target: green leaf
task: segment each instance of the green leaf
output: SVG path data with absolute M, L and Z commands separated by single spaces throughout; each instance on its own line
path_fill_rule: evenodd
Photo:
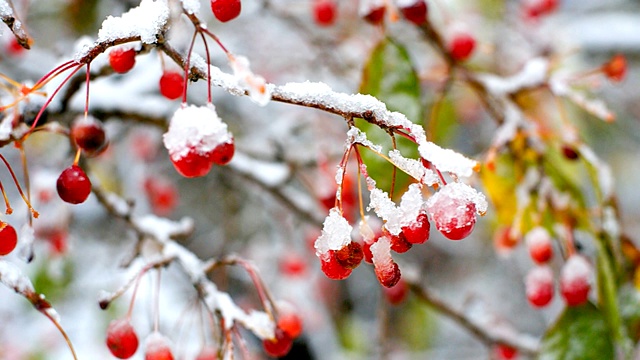
M 555 324 L 549 329 L 542 340 L 541 349 L 538 359 L 543 360 L 587 360 L 614 359 L 615 355 L 613 339 L 606 321 L 602 313 L 591 302 L 581 306 L 573 307 L 567 307 Z
M 414 122 L 421 122 L 423 118 L 423 107 L 419 79 L 409 56 L 407 49 L 402 45 L 389 38 L 384 38 L 373 50 L 363 70 L 360 93 L 371 95 L 384 102 L 389 110 L 403 113 L 409 119 Z M 391 179 L 392 165 L 371 151 L 362 150 L 363 159 L 368 168 L 369 175 L 375 179 L 381 188 L 389 191 L 391 186 Z M 389 134 L 375 126 L 359 119 L 356 124 L 367 136 L 373 143 L 383 145 L 386 151 L 392 148 L 392 142 Z M 398 138 L 397 146 L 404 156 L 418 158 L 417 148 L 414 144 L 402 138 Z M 411 181 L 409 177 L 399 171 L 396 180 L 396 189 L 401 189 L 407 186 Z
M 386 104 L 389 110 L 401 112 L 409 119 L 414 122 L 422 121 L 423 117 L 422 113 L 423 107 L 421 100 L 421 95 L 419 79 L 405 47 L 389 38 L 384 38 L 375 48 L 365 66 L 360 87 L 360 93 L 373 95 Z

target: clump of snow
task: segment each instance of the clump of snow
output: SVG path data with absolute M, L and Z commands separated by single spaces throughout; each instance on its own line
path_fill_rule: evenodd
M 19 256 L 23 261 L 27 262 L 31 262 L 34 257 L 34 250 L 33 248 L 35 240 L 35 233 L 34 228 L 27 223 L 25 223 L 21 228 L 20 234 L 19 238 L 21 243 L 21 248 L 19 252 Z
M 235 76 L 240 86 L 246 88 L 247 91 L 252 101 L 261 106 L 267 105 L 271 99 L 271 88 L 267 86 L 266 80 L 262 77 L 254 74 L 251 70 L 249 60 L 243 56 L 228 55 L 229 61 Z
M 610 122 L 615 120 L 615 114 L 607 107 L 606 103 L 599 99 L 592 99 L 588 98 L 582 93 L 571 88 L 562 77 L 558 76 L 550 79 L 549 84 L 550 88 L 555 95 L 566 97 L 585 110 L 595 116 L 605 121 Z
M 421 156 L 433 164 L 438 170 L 453 173 L 461 177 L 470 177 L 473 173 L 474 168 L 478 167 L 477 161 L 468 158 L 450 149 L 445 149 L 431 142 L 425 141 L 419 145 L 418 150 Z
M 35 292 L 33 285 L 29 278 L 23 274 L 21 270 L 15 265 L 9 262 L 0 259 L 0 282 L 9 288 L 13 289 L 16 292 L 23 295 L 36 293 Z
M 0 17 L 8 17 L 13 16 L 13 11 L 11 7 L 7 2 L 6 0 L 0 0 Z
M 391 255 L 391 239 L 387 236 L 381 236 L 376 242 L 372 244 L 370 248 L 372 255 L 372 261 L 376 269 L 383 272 L 387 269 L 394 267 L 395 263 Z
M 353 229 L 346 219 L 342 216 L 337 208 L 332 208 L 323 225 L 322 233 L 316 240 L 314 246 L 316 250 L 316 254 L 319 258 L 330 250 L 339 250 L 348 245 L 351 241 L 351 233 Z
M 390 199 L 387 193 L 377 188 L 372 190 L 370 196 L 370 202 L 368 209 L 373 209 L 378 216 L 385 221 L 385 228 L 393 235 L 397 235 L 402 231 L 402 227 L 407 226 L 414 222 L 422 210 L 424 205 L 421 188 L 419 184 L 414 183 L 410 185 L 402 197 L 399 206 L 396 206 L 394 202 Z
M 454 182 L 446 185 L 427 201 L 427 206 L 431 206 L 436 202 L 438 197 L 443 196 L 447 196 L 453 199 L 458 199 L 473 203 L 478 214 L 483 215 L 486 213 L 488 205 L 487 201 L 484 195 L 468 185 L 460 182 Z
M 241 153 L 236 152 L 228 166 L 240 173 L 249 175 L 253 178 L 258 180 L 263 184 L 270 187 L 277 187 L 283 184 L 290 176 L 290 170 L 288 166 L 282 163 L 270 162 L 258 160 Z
M 205 106 L 197 106 L 193 105 L 179 108 L 171 119 L 168 131 L 163 136 L 163 141 L 165 146 L 168 150 L 170 155 L 173 159 L 179 159 L 185 156 L 192 150 L 204 155 L 214 150 L 218 145 L 231 142 L 233 138 L 227 129 L 227 125 L 218 116 L 213 105 L 209 104 Z
M 181 0 L 182 6 L 183 9 L 189 14 L 198 15 L 200 8 L 200 0 Z
M 354 144 L 360 144 L 367 147 L 373 151 L 378 153 L 382 153 L 382 147 L 373 143 L 367 138 L 366 134 L 356 127 L 351 127 L 347 133 L 347 139 L 345 142 L 345 149 L 349 148 Z
M 360 0 L 359 3 L 358 14 L 361 16 L 365 16 L 369 14 L 374 10 L 386 6 L 385 1 L 386 0 Z
M 554 276 L 551 268 L 547 265 L 543 265 L 541 266 L 537 266 L 530 270 L 525 278 L 525 286 L 528 292 L 533 292 L 537 293 L 542 286 L 548 286 L 549 284 L 553 284 Z
M 365 218 L 361 219 L 359 225 L 359 232 L 362 238 L 365 243 L 370 244 L 374 242 L 375 238 L 375 234 L 373 230 L 369 224 L 370 218 L 369 220 L 369 216 L 365 216 Z
M 603 199 L 609 199 L 613 196 L 614 190 L 614 178 L 610 167 L 599 158 L 591 148 L 584 144 L 581 144 L 578 149 L 583 159 L 590 163 L 592 168 L 597 172 L 598 183 Z
M 149 354 L 150 353 L 154 353 L 162 349 L 171 348 L 171 343 L 168 338 L 157 331 L 154 331 L 148 335 L 145 340 L 145 353 Z
M 549 232 L 545 228 L 541 226 L 537 226 L 529 231 L 525 236 L 525 242 L 528 247 L 536 247 L 550 243 L 552 241 Z
M 399 150 L 395 149 L 389 152 L 389 157 L 395 166 L 407 174 L 425 185 L 430 186 L 439 182 L 438 176 L 430 169 L 425 168 L 421 161 L 414 159 L 410 159 L 403 156 L 402 155 Z
M 482 74 L 477 76 L 479 80 L 483 83 L 486 89 L 493 95 L 500 97 L 514 93 L 522 89 L 536 87 L 546 81 L 547 75 L 549 68 L 549 61 L 545 58 L 540 57 L 533 58 L 526 63 L 521 71 L 509 77 L 502 77 L 491 74 Z

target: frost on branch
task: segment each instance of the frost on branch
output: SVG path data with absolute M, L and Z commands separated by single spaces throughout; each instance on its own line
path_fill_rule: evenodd
M 156 42 L 159 36 L 166 26 L 169 19 L 170 12 L 166 0 L 142 0 L 139 6 L 135 7 L 124 13 L 120 17 L 108 16 L 103 22 L 101 28 L 98 33 L 98 37 L 93 46 L 101 44 L 113 42 L 119 39 L 135 38 L 139 37 L 143 44 L 152 44 Z M 76 61 L 80 62 L 79 60 L 85 57 L 92 48 L 92 46 L 85 46 L 75 57 Z

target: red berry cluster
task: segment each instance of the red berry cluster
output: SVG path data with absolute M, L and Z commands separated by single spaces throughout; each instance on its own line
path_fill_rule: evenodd
M 302 321 L 296 312 L 289 308 L 280 308 L 273 339 L 265 339 L 262 344 L 264 350 L 269 356 L 276 357 L 282 357 L 286 355 L 290 352 L 293 342 L 302 332 L 303 328 Z
M 578 306 L 587 302 L 589 293 L 591 288 L 591 279 L 593 270 L 591 265 L 582 255 L 571 255 L 566 261 L 561 270 L 559 281 L 560 293 L 568 306 Z M 538 265 L 530 270 L 525 279 L 526 296 L 531 305 L 538 308 L 543 307 L 549 304 L 553 298 L 554 294 L 554 275 L 550 265 Z

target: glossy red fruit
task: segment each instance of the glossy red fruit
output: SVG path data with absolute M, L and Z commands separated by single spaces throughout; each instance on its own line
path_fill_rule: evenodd
M 412 244 L 407 241 L 403 233 L 401 232 L 397 235 L 389 235 L 391 240 L 391 250 L 392 250 L 397 253 L 404 253 L 411 249 L 412 245 Z
M 139 345 L 139 341 L 134 329 L 128 320 L 124 319 L 112 320 L 107 329 L 107 336 L 106 343 L 112 355 L 120 359 L 127 359 L 133 356 L 137 350 Z
M 171 100 L 178 99 L 183 95 L 184 87 L 184 79 L 182 73 L 173 71 L 164 71 L 159 81 L 159 85 L 160 93 L 165 97 Z
M 627 72 L 627 61 L 624 55 L 618 54 L 612 57 L 608 62 L 602 65 L 601 69 L 605 76 L 611 80 L 611 81 L 618 82 L 623 80 Z
M 352 270 L 343 266 L 338 260 L 333 250 L 330 250 L 328 253 L 323 255 L 320 260 L 321 262 L 321 269 L 326 276 L 331 279 L 336 280 L 342 280 L 347 278 L 351 274 Z
M 281 329 L 277 327 L 275 331 L 275 339 L 267 339 L 263 340 L 263 348 L 266 353 L 270 356 L 275 357 L 282 357 L 289 353 L 293 344 L 293 340 Z
M 241 12 L 241 0 L 211 0 L 211 8 L 214 15 L 218 20 L 222 22 L 226 22 L 231 20 L 239 16 Z
M 382 6 L 376 7 L 372 9 L 364 15 L 364 19 L 368 22 L 374 25 L 377 25 L 382 23 L 384 19 L 384 17 L 386 13 L 386 6 Z
M 591 286 L 592 267 L 584 257 L 579 255 L 572 255 L 563 266 L 560 277 L 560 290 L 561 294 L 568 306 L 577 306 L 587 302 Z
M 145 360 L 175 360 L 171 349 L 170 344 L 168 339 L 162 335 L 158 333 L 153 333 L 146 339 L 145 352 Z
M 78 147 L 90 155 L 98 154 L 105 150 L 107 145 L 107 140 L 105 131 L 102 122 L 91 117 L 82 117 L 73 122 L 71 129 L 71 138 Z
M 407 297 L 409 292 L 409 288 L 407 284 L 404 280 L 400 279 L 396 284 L 391 287 L 383 287 L 383 293 L 384 297 L 390 304 L 394 305 L 398 305 L 402 303 Z
M 314 19 L 317 24 L 321 26 L 328 26 L 332 25 L 335 21 L 336 16 L 337 12 L 337 3 L 333 0 L 315 0 L 313 4 L 313 11 Z
M 302 320 L 298 314 L 296 313 L 294 309 L 287 309 L 287 311 L 283 311 L 280 309 L 277 323 L 277 327 L 281 329 L 285 332 L 288 337 L 292 339 L 299 337 L 303 330 L 303 324 Z
M 517 350 L 507 345 L 502 344 L 498 344 L 494 347 L 495 359 L 498 360 L 510 360 L 515 359 L 519 356 Z
M 123 74 L 128 72 L 134 67 L 135 63 L 135 59 L 136 53 L 134 49 L 115 48 L 109 52 L 109 63 L 113 70 L 117 73 Z
M 191 148 L 186 155 L 178 158 L 171 157 L 171 160 L 176 170 L 182 175 L 188 178 L 191 178 L 205 176 L 209 172 L 213 165 L 210 159 L 210 154 L 202 154 L 195 149 Z
M 0 256 L 4 256 L 7 255 L 13 251 L 17 245 L 17 234 L 14 227 L 7 223 L 0 222 Z
M 537 307 L 543 307 L 549 304 L 554 295 L 554 283 L 553 272 L 549 266 L 543 265 L 545 266 L 538 266 L 531 269 L 528 273 L 525 279 L 525 290 L 527 299 L 532 306 Z
M 448 45 L 448 49 L 451 56 L 455 61 L 464 61 L 468 59 L 472 54 L 476 46 L 476 42 L 474 37 L 467 33 L 458 33 L 453 36 Z
M 433 195 L 439 195 L 436 201 L 430 206 L 429 210 L 431 218 L 434 222 L 437 229 L 446 237 L 451 240 L 460 240 L 467 237 L 473 231 L 476 221 L 476 211 L 475 204 L 466 199 L 453 197 L 446 193 Z
M 552 241 L 551 237 L 547 230 L 542 227 L 536 227 L 528 232 L 525 237 L 525 240 L 531 259 L 538 264 L 542 264 L 547 262 L 553 257 Z
M 364 242 L 362 247 L 363 249 L 363 253 L 364 257 L 363 260 L 368 263 L 370 264 L 374 261 L 372 261 L 373 256 L 371 250 L 371 246 L 375 241 L 370 243 Z
M 233 157 L 235 150 L 234 140 L 232 138 L 231 140 L 218 145 L 214 149 L 210 154 L 210 159 L 214 164 L 219 165 L 225 165 L 230 162 Z
M 197 355 L 195 360 L 217 360 L 218 356 L 218 352 L 214 347 L 208 346 L 204 348 Z
M 151 176 L 144 180 L 143 186 L 152 210 L 156 215 L 163 216 L 167 216 L 171 214 L 178 204 L 178 192 L 174 184 L 168 180 L 161 177 Z
M 425 242 L 429 239 L 430 231 L 430 224 L 426 213 L 420 213 L 414 222 L 409 225 L 402 228 L 402 232 L 407 242 L 414 244 L 421 244 Z
M 362 246 L 357 242 L 352 241 L 346 246 L 339 250 L 334 252 L 337 262 L 342 266 L 347 269 L 354 269 L 360 264 L 364 257 Z
M 91 183 L 85 172 L 77 165 L 73 165 L 63 170 L 57 180 L 57 191 L 60 198 L 67 203 L 76 204 L 83 203 L 88 197 L 91 191 Z
M 409 21 L 417 25 L 421 25 L 427 21 L 428 9 L 426 1 L 422 0 L 416 0 L 411 3 L 404 1 L 409 5 L 403 6 L 399 6 L 400 10 L 405 18 Z
M 501 255 L 507 255 L 519 244 L 520 240 L 520 236 L 512 232 L 512 228 L 509 226 L 503 226 L 497 230 L 494 234 L 494 247 L 497 253 Z
M 577 160 L 580 156 L 578 152 L 575 147 L 572 146 L 567 144 L 563 144 L 561 147 L 561 151 L 563 156 L 567 159 L 573 161 Z
M 401 273 L 397 263 L 392 261 L 388 264 L 382 265 L 374 264 L 375 272 L 377 278 L 382 285 L 388 288 L 392 287 L 400 281 L 401 277 Z

